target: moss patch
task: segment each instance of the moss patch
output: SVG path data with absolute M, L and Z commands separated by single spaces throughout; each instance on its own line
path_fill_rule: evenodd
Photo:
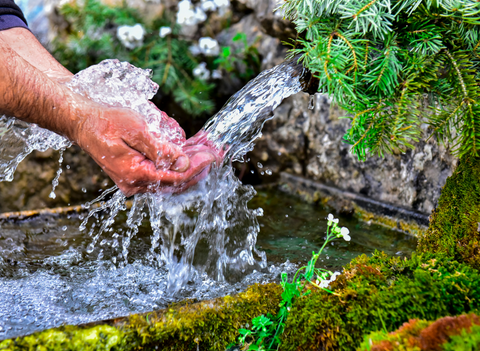
M 453 317 L 443 317 L 433 322 L 429 322 L 424 320 L 411 320 L 403 325 L 397 330 L 391 333 L 381 332 L 375 332 L 369 335 L 362 344 L 360 350 L 371 351 L 408 351 L 431 350 L 440 350 L 471 351 L 480 349 L 480 318 L 474 314 Z
M 238 335 L 238 329 L 245 327 L 256 316 L 269 313 L 276 313 L 281 297 L 282 288 L 275 284 L 260 285 L 255 284 L 246 291 L 235 296 L 228 296 L 205 302 L 173 306 L 167 310 L 139 315 L 134 315 L 128 318 L 113 321 L 111 325 L 104 325 L 89 327 L 81 327 L 69 326 L 48 330 L 12 340 L 6 340 L 0 343 L 0 350 L 39 350 L 43 351 L 56 350 L 100 351 L 119 350 L 187 350 L 225 350 L 228 344 L 232 343 Z
M 360 345 L 364 335 L 377 330 L 395 330 L 410 319 L 417 318 L 432 320 L 449 315 L 456 315 L 480 309 L 480 273 L 466 264 L 459 263 L 442 255 L 413 255 L 411 259 L 391 258 L 382 253 L 377 253 L 372 257 L 360 256 L 345 267 L 345 272 L 331 286 L 338 296 L 316 290 L 306 298 L 298 299 L 295 303 L 288 318 L 281 350 L 354 350 Z
M 7 340 L 0 342 L 0 350 L 39 350 L 43 351 L 58 350 L 106 351 L 124 349 L 125 347 L 124 333 L 120 330 L 114 327 L 107 325 L 102 325 L 89 328 L 85 328 L 70 326 L 48 330 L 13 340 Z
M 419 237 L 424 235 L 427 229 L 427 227 L 417 223 L 413 221 L 407 221 L 400 219 L 384 215 L 379 215 L 368 211 L 357 205 L 354 205 L 354 213 L 355 217 L 362 221 L 376 224 L 384 226 L 388 228 L 401 230 L 401 232 L 409 234 L 416 237 Z
M 432 213 L 429 228 L 425 235 L 421 237 L 417 248 L 417 252 L 434 252 L 443 253 L 459 261 L 467 263 L 476 268 L 480 268 L 480 234 L 479 230 L 480 222 L 480 158 L 470 157 L 463 157 L 454 173 L 447 181 L 444 187 L 436 210 Z

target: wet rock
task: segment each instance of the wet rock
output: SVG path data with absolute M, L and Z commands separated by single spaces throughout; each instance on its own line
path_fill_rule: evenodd
M 367 196 L 374 199 L 428 214 L 434 209 L 446 180 L 452 173 L 456 165 L 456 160 L 445 147 L 439 145 L 433 140 L 419 142 L 414 150 L 408 150 L 404 153 L 383 157 L 371 157 L 365 162 L 360 161 L 349 151 L 351 146 L 343 142 L 343 137 L 349 125 L 349 120 L 340 118 L 345 114 L 331 105 L 328 98 L 320 94 L 316 95 L 315 110 L 307 110 L 309 98 L 307 94 L 300 93 L 284 102 L 275 112 L 275 119 L 266 124 L 263 135 L 256 148 L 250 156 L 254 164 L 261 159 L 265 165 L 276 172 L 285 170 L 338 188 Z M 423 132 L 428 135 L 426 128 Z
M 52 190 L 52 182 L 59 167 L 58 163 L 59 153 L 50 149 L 43 153 L 37 151 L 28 156 L 18 167 L 13 182 L 0 182 L 0 212 L 5 212 L 57 207 L 82 204 L 98 196 L 100 190 L 113 186 L 112 181 L 91 158 L 77 147 L 72 147 L 64 152 L 63 172 L 60 177 L 58 186 L 55 192 L 56 196 L 55 200 L 49 197 Z

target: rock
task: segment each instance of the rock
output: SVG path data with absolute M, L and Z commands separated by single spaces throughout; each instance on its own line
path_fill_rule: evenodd
M 99 190 L 111 187 L 113 183 L 109 178 L 91 158 L 77 147 L 72 147 L 64 152 L 63 171 L 59 179 L 59 184 L 55 192 L 56 196 L 55 200 L 49 197 L 52 190 L 52 182 L 58 169 L 58 162 L 59 154 L 51 149 L 43 153 L 37 151 L 28 156 L 18 167 L 13 182 L 0 182 L 0 212 L 18 211 L 58 207 L 70 205 L 79 205 L 91 200 L 99 195 Z
M 262 26 L 255 14 L 251 14 L 246 16 L 239 22 L 219 34 L 216 38 L 221 46 L 231 46 L 236 50 L 243 49 L 243 43 L 239 42 L 233 42 L 232 39 L 237 33 L 245 33 L 247 37 L 248 45 L 255 45 L 262 59 L 262 70 L 271 68 L 276 65 L 282 63 L 286 55 L 286 48 L 281 43 L 280 39 L 271 36 L 264 33 Z
M 276 172 L 285 170 L 348 191 L 364 195 L 377 200 L 414 210 L 426 214 L 430 214 L 437 202 L 446 179 L 452 174 L 457 162 L 445 147 L 439 145 L 433 140 L 417 143 L 415 150 L 410 150 L 398 155 L 386 155 L 385 158 L 371 157 L 366 162 L 361 162 L 349 152 L 350 146 L 343 142 L 343 136 L 349 125 L 349 120 L 340 118 L 344 113 L 331 106 L 328 98 L 317 93 L 316 98 L 315 110 L 308 110 L 309 95 L 300 93 L 285 101 L 275 112 L 275 119 L 266 124 L 263 135 L 250 157 L 254 165 L 266 153 L 270 156 L 264 165 Z
M 253 11 L 257 19 L 262 26 L 264 32 L 271 36 L 278 38 L 282 41 L 288 41 L 296 37 L 296 31 L 294 26 L 290 21 L 284 20 L 282 10 L 275 11 L 283 1 L 275 0 L 264 0 L 260 1 L 256 0 L 237 0 L 237 1 Z

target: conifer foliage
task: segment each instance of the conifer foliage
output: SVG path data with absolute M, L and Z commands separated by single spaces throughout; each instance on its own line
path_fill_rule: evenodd
M 294 22 L 299 33 L 295 48 L 290 51 L 291 56 L 300 54 L 300 60 L 320 81 L 319 90 L 332 96 L 338 105 L 350 113 L 351 125 L 345 136 L 345 140 L 352 145 L 352 152 L 363 160 L 370 154 L 381 155 L 413 147 L 413 143 L 422 137 L 421 123 L 429 123 L 429 134 L 442 142 L 450 142 L 456 155 L 480 155 L 480 70 L 480 2 L 469 0 L 285 0 L 281 7 L 287 17 Z

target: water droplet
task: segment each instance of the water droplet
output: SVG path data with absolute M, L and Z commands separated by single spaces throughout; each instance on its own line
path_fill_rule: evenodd
M 257 167 L 261 169 L 262 167 L 263 169 L 263 164 L 259 162 L 257 163 Z
M 64 232 L 69 228 L 67 226 L 63 226 L 62 228 L 62 232 L 63 230 Z
M 268 175 L 272 175 L 274 173 L 269 169 L 268 169 L 264 172 Z
M 85 193 L 87 192 L 87 189 L 83 187 L 81 190 L 84 194 Z

